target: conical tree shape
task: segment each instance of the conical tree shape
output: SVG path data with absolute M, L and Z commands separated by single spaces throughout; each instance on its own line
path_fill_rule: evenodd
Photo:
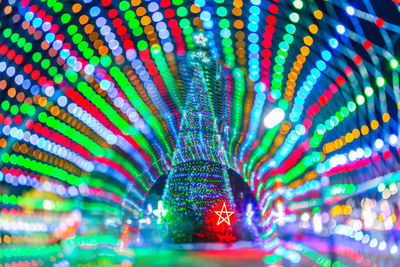
M 192 80 L 186 94 L 186 99 L 177 146 L 173 156 L 173 165 L 168 177 L 163 197 L 165 205 L 168 209 L 168 236 L 174 243 L 182 243 L 200 241 L 213 241 L 209 236 L 204 236 L 204 229 L 209 229 L 209 217 L 218 203 L 225 202 L 230 208 L 234 207 L 232 192 L 229 182 L 228 169 L 223 160 L 220 138 L 215 121 L 215 116 L 209 91 L 205 79 L 205 69 L 208 67 L 194 63 Z

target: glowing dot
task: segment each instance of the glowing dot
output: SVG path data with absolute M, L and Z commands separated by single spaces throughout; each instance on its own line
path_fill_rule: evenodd
M 391 135 L 390 135 L 389 139 L 389 143 L 393 146 L 397 143 L 398 139 L 399 138 L 395 135 L 393 134 Z
M 347 6 L 346 9 L 347 14 L 352 16 L 353 15 L 355 14 L 355 9 L 351 6 Z
M 303 2 L 300 0 L 296 0 L 293 2 L 293 6 L 297 9 L 302 9 L 303 7 Z
M 333 38 L 332 38 L 330 39 L 329 40 L 329 45 L 334 49 L 336 49 L 338 47 L 338 43 L 337 39 Z
M 284 119 L 285 115 L 284 111 L 280 108 L 274 108 L 264 119 L 264 124 L 266 128 L 272 128 L 279 124 L 283 119 Z
M 366 88 L 365 86 L 364 92 L 367 97 L 371 97 L 372 96 L 374 92 L 372 88 L 373 87 L 368 86 Z
M 397 59 L 391 59 L 390 61 L 390 65 L 392 69 L 397 69 L 399 65 L 399 63 Z
M 289 18 L 293 23 L 297 23 L 298 22 L 300 18 L 298 14 L 294 12 L 289 15 Z
M 345 27 L 342 25 L 340 24 L 336 26 L 336 31 L 340 34 L 342 34 L 340 35 L 344 34 L 345 31 Z
M 382 87 L 384 86 L 386 82 L 384 78 L 382 77 L 377 77 L 376 82 L 376 83 L 378 87 Z
M 382 149 L 384 144 L 382 139 L 377 139 L 375 142 L 374 147 L 375 145 L 375 149 L 379 150 Z

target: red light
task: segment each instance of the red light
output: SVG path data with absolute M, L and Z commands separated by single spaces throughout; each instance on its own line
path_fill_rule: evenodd
M 103 6 L 105 6 L 105 7 L 110 5 L 112 1 L 113 0 L 103 0 L 101 1 Z
M 339 86 L 343 86 L 345 82 L 345 78 L 341 76 L 339 76 L 336 78 L 336 82 Z
M 325 106 L 328 102 L 328 98 L 325 96 L 320 96 L 319 99 L 319 103 L 321 106 Z
M 220 217 L 218 219 L 217 226 L 221 224 L 222 223 L 226 223 L 227 225 L 231 225 L 230 216 L 231 216 L 235 213 L 232 211 L 228 211 L 227 207 L 225 202 L 223 202 L 223 206 L 221 210 L 217 211 L 213 211 Z
M 356 65 L 360 65 L 362 62 L 362 57 L 358 55 L 357 55 L 353 57 L 353 60 Z
M 363 42 L 363 45 L 366 50 L 370 50 L 372 46 L 372 43 L 370 41 L 366 40 Z
M 161 0 L 160 2 L 160 6 L 164 8 L 169 7 L 171 4 L 170 0 Z
M 272 15 L 271 15 L 267 17 L 267 23 L 273 25 L 275 25 L 277 21 L 276 17 Z
M 115 18 L 118 14 L 118 11 L 115 9 L 111 9 L 110 11 L 109 9 L 108 15 L 111 19 Z M 116 26 L 114 25 L 114 27 L 118 27 Z
M 23 7 L 27 7 L 29 4 L 29 0 L 21 0 L 21 6 Z
M 391 153 L 390 150 L 388 150 L 383 153 L 383 158 L 386 160 L 390 158 L 391 157 Z
M 174 10 L 170 8 L 171 9 L 167 9 L 165 12 L 165 17 L 167 18 L 171 18 L 175 16 L 175 12 Z
M 43 19 L 46 14 L 44 10 L 39 10 L 37 13 L 37 17 Z
M 380 18 L 377 18 L 375 22 L 378 27 L 381 28 L 384 26 L 384 20 Z
M 277 14 L 279 10 L 278 6 L 274 4 L 271 4 L 268 9 L 272 14 Z
M 21 124 L 23 119 L 22 119 L 21 115 L 16 115 L 14 118 L 14 120 L 15 124 L 20 125 Z
M 348 67 L 345 67 L 344 71 L 346 75 L 346 76 L 350 76 L 353 72 L 354 71 L 350 68 L 352 67 L 346 66 Z

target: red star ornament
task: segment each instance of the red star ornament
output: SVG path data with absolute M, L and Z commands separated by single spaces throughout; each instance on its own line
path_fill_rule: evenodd
M 224 222 L 226 222 L 229 226 L 230 224 L 230 216 L 231 216 L 235 213 L 232 211 L 228 211 L 226 205 L 226 204 L 224 201 L 222 209 L 219 211 L 213 211 L 219 216 L 218 220 L 217 225 L 219 225 Z

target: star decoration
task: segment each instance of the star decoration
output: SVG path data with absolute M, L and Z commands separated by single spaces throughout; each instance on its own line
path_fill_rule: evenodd
M 194 38 L 195 43 L 204 47 L 208 46 L 207 45 L 208 39 L 205 35 L 204 33 L 199 33 L 195 35 L 194 34 L 193 40 Z
M 157 223 L 158 224 L 160 224 L 163 216 L 164 217 L 165 217 L 168 211 L 168 209 L 164 209 L 163 206 L 163 205 L 162 201 L 159 201 L 158 204 L 158 208 L 155 210 L 153 210 L 153 214 L 158 218 Z
M 219 225 L 224 222 L 226 222 L 229 226 L 230 224 L 230 216 L 231 216 L 235 213 L 227 210 L 226 204 L 224 201 L 222 209 L 219 211 L 214 211 L 219 217 L 217 224 L 218 225 Z M 225 215 L 225 216 L 223 215 L 224 213 Z

